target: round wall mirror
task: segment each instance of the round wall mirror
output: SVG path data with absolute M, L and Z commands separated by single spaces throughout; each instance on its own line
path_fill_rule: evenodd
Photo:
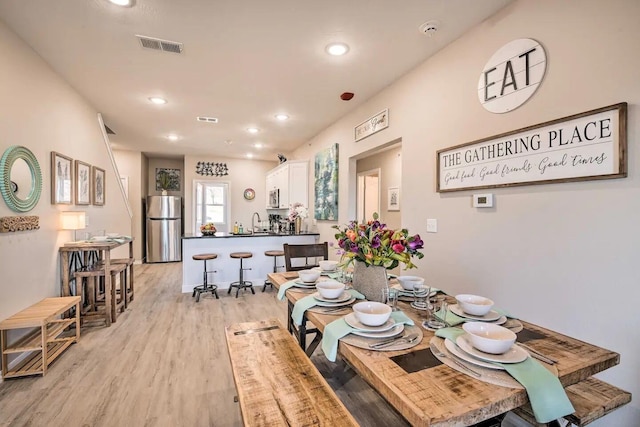
M 40 167 L 36 158 L 30 150 L 25 147 L 19 146 L 12 146 L 6 149 L 0 160 L 0 192 L 2 196 L 9 208 L 17 212 L 27 212 L 34 208 L 40 198 L 42 185 L 42 176 Z

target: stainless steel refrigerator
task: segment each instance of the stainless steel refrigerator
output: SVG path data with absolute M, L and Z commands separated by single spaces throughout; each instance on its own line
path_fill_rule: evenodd
M 173 196 L 147 196 L 146 214 L 147 262 L 152 263 L 181 261 L 181 239 L 182 235 L 181 224 L 181 198 Z

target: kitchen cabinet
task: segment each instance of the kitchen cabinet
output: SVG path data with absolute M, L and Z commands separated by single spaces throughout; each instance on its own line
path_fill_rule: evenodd
M 279 189 L 279 205 L 278 209 L 288 209 L 291 204 L 299 202 L 308 207 L 308 161 L 287 161 L 267 173 L 266 180 L 266 192 L 267 196 L 266 205 L 270 209 L 268 195 L 271 190 L 275 189 Z

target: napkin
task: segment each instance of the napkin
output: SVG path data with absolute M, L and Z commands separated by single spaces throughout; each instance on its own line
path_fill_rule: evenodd
M 536 420 L 540 423 L 547 423 L 573 413 L 575 410 L 569 400 L 559 379 L 533 358 L 528 357 L 524 362 L 510 364 L 495 363 L 503 368 L 526 389 Z M 435 335 L 455 342 L 456 338 L 466 332 L 458 328 L 444 328 L 436 331 Z
M 295 285 L 295 281 L 293 280 L 285 283 L 279 287 L 279 290 L 277 296 L 278 300 L 282 300 L 285 298 L 285 294 L 287 290 Z
M 444 319 L 449 325 L 454 326 L 461 324 L 469 320 L 469 319 L 464 318 L 457 315 L 450 310 L 447 310 L 446 317 L 446 319 Z M 435 313 L 438 318 L 443 319 L 442 312 L 442 308 Z
M 295 303 L 292 312 L 291 316 L 293 320 L 296 325 L 301 325 L 304 314 L 308 309 L 317 305 L 318 301 L 311 294 L 309 296 L 302 298 Z M 349 289 L 351 290 L 347 290 L 354 298 L 359 299 L 364 299 L 364 295 L 353 289 Z
M 324 329 L 321 346 L 324 353 L 328 360 L 332 362 L 335 362 L 337 354 L 338 344 L 339 339 L 355 330 L 345 322 L 343 317 L 328 324 Z M 398 323 L 403 323 L 409 325 L 414 325 L 413 321 L 401 311 L 392 312 L 391 317 Z

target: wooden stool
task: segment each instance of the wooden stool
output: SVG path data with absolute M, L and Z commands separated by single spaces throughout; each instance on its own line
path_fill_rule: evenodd
M 193 255 L 192 258 L 194 260 L 200 260 L 204 261 L 203 284 L 194 287 L 192 297 L 196 297 L 196 302 L 199 302 L 200 296 L 201 293 L 210 292 L 214 295 L 216 299 L 219 299 L 217 292 L 218 285 L 208 283 L 208 274 L 217 272 L 216 270 L 210 271 L 207 270 L 207 260 L 213 260 L 217 258 L 217 254 L 201 254 Z
M 231 283 L 228 292 L 229 295 L 233 287 L 237 288 L 236 295 L 237 299 L 239 292 L 240 289 L 250 288 L 252 294 L 256 294 L 255 293 L 252 282 L 244 280 L 244 270 L 251 270 L 251 268 L 243 268 L 243 259 L 250 258 L 252 257 L 252 253 L 248 252 L 235 252 L 230 254 L 230 257 L 236 259 L 240 259 L 239 281 L 233 282 Z
M 133 270 L 134 258 L 119 258 L 115 259 L 111 259 L 110 262 L 111 265 L 118 264 L 124 264 L 128 267 L 123 272 L 125 281 L 124 279 L 125 286 L 122 287 L 124 298 L 124 304 L 125 308 L 128 308 L 129 302 L 133 301 L 134 297 L 134 274 Z M 102 263 L 98 264 L 102 266 Z
M 277 273 L 277 269 L 280 267 L 285 267 L 282 265 L 278 266 L 277 263 L 277 257 L 282 256 L 284 256 L 284 251 L 280 250 L 267 250 L 269 251 L 265 251 L 264 255 L 266 256 L 273 257 L 274 261 L 273 269 L 273 273 Z M 267 279 L 264 283 L 262 290 L 262 292 L 265 292 L 267 286 L 271 286 L 271 288 L 273 288 L 273 284 Z
M 99 299 L 98 295 L 99 291 L 96 279 L 104 278 L 105 274 L 104 266 L 98 265 L 91 266 L 74 273 L 75 278 L 80 280 L 76 282 L 78 295 L 85 295 L 84 288 L 86 284 L 86 296 L 85 300 L 81 306 L 81 319 L 84 321 L 94 318 L 104 319 L 106 327 L 116 322 L 118 312 L 124 311 L 125 304 L 126 282 L 124 272 L 127 268 L 127 264 L 115 264 L 110 266 L 111 284 L 110 289 L 105 289 L 104 292 L 109 294 L 109 304 L 106 303 L 107 298 L 104 298 L 104 310 L 99 310 Z M 119 274 L 120 279 L 119 290 L 116 280 Z

